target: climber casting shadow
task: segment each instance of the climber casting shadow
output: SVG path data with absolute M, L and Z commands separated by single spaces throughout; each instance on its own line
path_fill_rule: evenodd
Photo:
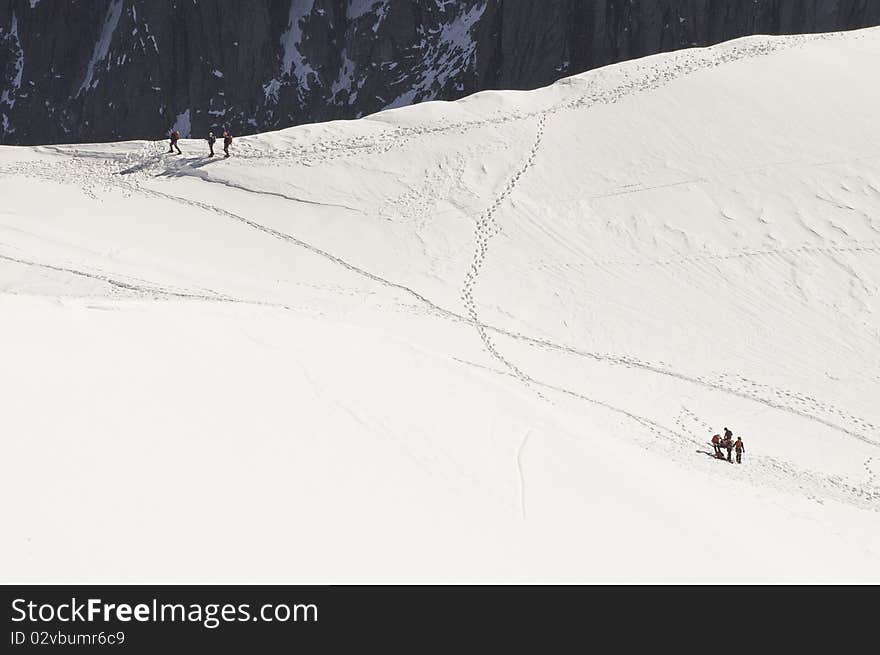
M 128 168 L 118 172 L 119 175 L 125 175 L 135 173 L 149 167 L 158 160 L 161 159 L 162 155 L 155 155 L 148 158 L 143 161 Z
M 219 163 L 222 159 L 201 159 L 197 160 L 193 160 L 190 164 L 189 162 L 189 167 L 194 168 L 201 168 L 211 164 Z

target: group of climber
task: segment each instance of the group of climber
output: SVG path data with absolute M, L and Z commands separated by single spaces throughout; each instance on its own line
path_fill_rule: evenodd
M 726 450 L 727 454 L 726 458 L 728 462 L 732 462 L 732 454 L 735 450 L 736 458 L 736 463 L 741 464 L 744 451 L 744 445 L 741 437 L 737 437 L 734 442 L 732 431 L 725 427 L 723 437 L 717 434 L 713 435 L 711 441 L 717 458 L 724 459 L 723 450 Z
M 176 150 L 178 154 L 182 154 L 178 145 L 180 135 L 178 129 L 173 129 L 170 134 L 170 143 L 168 153 L 172 153 Z M 222 134 L 223 140 L 223 146 L 225 157 L 230 157 L 229 149 L 233 139 L 232 135 L 225 129 Z M 209 132 L 207 139 L 209 150 L 209 156 L 212 157 L 215 155 L 213 146 L 216 141 L 216 138 L 213 132 Z

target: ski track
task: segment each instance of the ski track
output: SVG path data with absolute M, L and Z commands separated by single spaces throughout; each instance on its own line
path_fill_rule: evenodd
M 333 207 L 363 214 L 367 213 L 361 209 L 342 204 L 317 201 L 289 195 L 278 191 L 258 190 L 224 179 L 223 180 L 212 177 L 206 172 L 199 170 L 194 172 L 184 173 L 184 166 L 175 166 L 173 167 L 166 167 L 166 172 L 162 175 L 176 177 L 196 177 L 207 182 L 218 184 L 234 189 L 256 194 L 275 197 L 292 202 L 300 203 L 315 206 Z M 178 170 L 176 174 L 171 172 L 174 169 Z
M 440 306 L 410 287 L 379 276 L 293 236 L 216 206 L 145 188 L 136 182 L 115 176 L 115 180 L 105 184 L 106 188 L 121 187 L 129 194 L 139 193 L 186 204 L 219 214 L 316 254 L 360 276 L 409 295 L 427 308 L 434 315 L 474 325 L 482 336 L 491 332 L 534 346 L 603 363 L 648 371 L 740 397 L 766 406 L 811 420 L 870 445 L 880 448 L 880 443 L 863 433 L 859 428 L 877 432 L 873 423 L 798 393 L 758 384 L 737 376 L 736 382 L 728 374 L 719 374 L 712 377 L 692 376 L 630 356 L 587 351 L 480 322 L 471 315 L 465 316 Z M 494 211 L 491 207 L 482 217 L 484 228 L 477 230 L 478 251 L 473 263 L 477 263 L 473 278 L 481 269 L 484 256 L 480 257 L 479 246 L 488 244 L 488 226 L 493 225 Z M 58 167 L 26 167 L 28 173 L 58 181 Z M 495 348 L 494 357 L 520 374 L 522 382 L 530 382 L 530 377 L 510 362 Z M 502 193 L 499 204 L 510 195 L 524 169 L 520 169 Z M 827 412 L 853 425 L 843 425 L 820 415 Z M 526 171 L 535 161 L 531 154 L 527 162 Z M 494 341 L 490 337 L 489 341 L 494 349 Z M 761 388 L 763 393 L 754 393 Z
M 723 373 L 710 377 L 692 376 L 630 356 L 591 352 L 480 322 L 474 303 L 466 304 L 469 312 L 466 316 L 440 306 L 410 287 L 377 275 L 293 236 L 221 208 L 157 191 L 141 189 L 143 193 L 187 204 L 220 214 L 281 240 L 294 244 L 326 259 L 358 275 L 406 294 L 425 306 L 436 316 L 473 325 L 478 331 L 490 354 L 512 371 L 525 383 L 536 381 L 500 353 L 489 333 L 500 335 L 534 346 L 603 363 L 648 371 L 742 398 L 816 422 L 874 447 L 880 447 L 880 443 L 858 430 L 822 417 L 821 413 L 831 414 L 868 431 L 875 432 L 877 428 L 873 423 L 800 393 L 757 383 L 744 377 Z M 492 223 L 494 211 L 488 211 L 482 216 L 487 219 L 477 227 L 477 252 L 466 278 L 464 296 L 473 299 L 473 285 L 482 266 L 491 230 L 498 229 L 498 225 Z M 535 147 L 526 167 L 512 179 L 518 179 L 534 162 Z M 496 208 L 512 191 L 509 182 L 502 198 L 491 205 Z
M 235 302 L 236 300 L 227 296 L 213 292 L 206 293 L 163 287 L 159 285 L 143 284 L 126 281 L 102 272 L 92 272 L 51 264 L 38 262 L 14 257 L 0 253 L 0 260 L 16 263 L 22 265 L 50 270 L 88 279 L 99 281 L 121 290 L 143 294 L 153 297 L 162 297 L 227 302 Z
M 793 247 L 758 250 L 749 248 L 716 253 L 707 252 L 693 256 L 662 259 L 647 259 L 646 261 L 618 260 L 591 261 L 591 265 L 599 267 L 607 266 L 642 267 L 685 265 L 697 263 L 716 263 L 720 261 L 730 261 L 757 258 L 766 258 L 787 255 L 797 255 L 812 254 L 832 256 L 836 254 L 860 254 L 873 255 L 880 254 L 880 242 L 858 242 L 858 245 L 835 244 L 828 246 L 815 246 L 807 244 Z
M 520 177 L 533 165 L 543 132 L 543 125 L 526 163 L 510 180 L 501 195 L 477 222 L 476 232 L 477 248 L 471 268 L 467 273 L 463 295 L 468 312 L 466 316 L 440 306 L 410 287 L 379 276 L 298 238 L 221 208 L 154 190 L 139 189 L 143 193 L 187 204 L 220 214 L 281 240 L 294 244 L 326 259 L 356 274 L 393 289 L 403 292 L 421 303 L 437 316 L 473 325 L 490 354 L 527 384 L 535 381 L 499 351 L 489 333 L 505 336 L 530 345 L 603 363 L 639 369 L 666 376 L 739 397 L 816 422 L 874 447 L 880 447 L 880 443 L 859 431 L 823 417 L 820 413 L 829 413 L 866 430 L 875 431 L 874 424 L 805 395 L 760 384 L 743 377 L 721 373 L 713 377 L 691 376 L 630 356 L 591 352 L 487 324 L 480 321 L 473 298 L 473 287 L 484 261 L 489 239 L 499 227 L 494 221 L 495 211 L 511 193 Z
M 144 281 L 132 282 L 120 279 L 119 275 L 96 271 L 87 271 L 64 266 L 14 257 L 0 253 L 0 261 L 5 261 L 25 266 L 43 269 L 101 282 L 119 290 L 150 299 L 168 299 L 241 304 L 246 305 L 277 308 L 288 310 L 300 310 L 305 309 L 283 304 L 238 298 L 212 291 L 205 293 L 192 290 L 182 290 L 150 283 Z
M 296 197 L 220 180 L 185 163 L 167 164 L 155 144 L 146 143 L 139 152 L 118 156 L 53 146 L 40 149 L 69 157 L 62 165 L 26 162 L 3 167 L 3 173 L 58 179 L 69 172 L 89 197 L 97 198 L 96 191 L 120 188 L 127 194 L 138 193 L 186 204 L 215 213 L 318 255 L 353 273 L 411 297 L 437 317 L 474 325 L 487 352 L 507 370 L 500 371 L 477 364 L 465 363 L 518 379 L 546 399 L 547 390 L 604 407 L 674 441 L 678 445 L 676 460 L 693 465 L 693 446 L 706 446 L 703 441 L 688 436 L 688 424 L 707 434 L 709 425 L 684 406 L 675 421 L 681 433 L 651 420 L 572 390 L 545 383 L 530 376 L 500 352 L 492 335 L 507 337 L 531 346 L 611 365 L 642 370 L 749 400 L 820 424 L 877 448 L 880 443 L 866 435 L 877 431 L 876 425 L 806 395 L 758 383 L 736 375 L 693 376 L 630 356 L 591 352 L 484 323 L 478 314 L 474 290 L 485 263 L 490 239 L 502 230 L 495 215 L 521 179 L 535 163 L 549 117 L 558 113 L 614 104 L 633 95 L 661 87 L 681 77 L 723 64 L 767 55 L 811 41 L 836 38 L 837 34 L 793 36 L 771 43 L 740 42 L 704 50 L 698 58 L 684 59 L 671 55 L 650 67 L 636 67 L 637 73 L 609 89 L 599 89 L 602 71 L 587 80 L 581 96 L 534 112 L 504 114 L 487 120 L 449 122 L 417 127 L 397 126 L 376 134 L 335 140 L 291 151 L 265 147 L 258 139 L 238 142 L 234 157 L 254 160 L 255 164 L 318 166 L 343 158 L 380 154 L 409 146 L 413 139 L 454 131 L 461 132 L 533 119 L 536 123 L 536 138 L 524 164 L 518 168 L 494 202 L 475 222 L 475 251 L 461 291 L 466 316 L 440 306 L 412 288 L 377 275 L 298 238 L 215 206 L 140 186 L 138 178 L 188 175 L 248 192 L 274 196 L 292 202 L 331 206 L 363 213 L 359 208 Z M 880 498 L 870 457 L 864 464 L 868 476 L 865 485 L 853 485 L 837 477 L 797 470 L 771 457 L 749 456 L 750 467 L 734 468 L 731 473 L 757 484 L 769 484 L 787 491 L 798 490 L 814 500 L 825 497 L 877 511 Z M 212 292 L 200 293 L 129 282 L 114 276 L 0 255 L 0 259 L 101 281 L 117 289 L 157 297 L 251 304 L 293 309 L 286 305 L 243 300 Z M 669 265 L 723 259 L 775 256 L 786 253 L 879 253 L 880 244 L 868 243 L 857 246 L 805 247 L 760 251 L 750 250 L 644 262 L 605 262 L 598 265 Z M 436 190 L 429 180 L 425 187 L 412 191 L 410 197 L 423 202 L 423 214 L 440 198 L 425 198 L 423 189 Z M 521 457 L 528 433 L 516 454 L 520 476 L 521 512 L 525 512 Z M 643 448 L 659 450 L 658 439 L 638 440 Z M 626 188 L 596 198 L 649 190 Z M 699 178 L 661 186 L 673 186 L 701 182 Z M 718 472 L 717 462 L 711 462 L 711 469 Z M 394 201 L 384 207 L 396 208 Z
M 862 484 L 855 484 L 837 475 L 830 476 L 805 469 L 799 469 L 774 457 L 746 455 L 743 466 L 717 461 L 712 453 L 711 441 L 690 435 L 696 432 L 703 432 L 709 423 L 684 408 L 675 421 L 681 431 L 670 428 L 658 422 L 633 412 L 569 389 L 532 380 L 532 384 L 539 385 L 550 391 L 606 409 L 642 426 L 657 438 L 635 439 L 634 443 L 654 456 L 672 460 L 680 465 L 693 467 L 697 461 L 701 471 L 731 479 L 746 480 L 754 487 L 767 487 L 794 495 L 800 494 L 819 504 L 829 500 L 880 513 L 880 486 L 875 485 L 873 478 Z M 509 378 L 519 379 L 514 373 L 453 357 L 459 363 Z M 709 460 L 694 459 L 694 452 L 708 455 Z M 697 429 L 681 420 L 682 414 L 694 423 Z
M 525 490 L 525 479 L 523 461 L 523 453 L 531 435 L 531 429 L 528 429 L 524 435 L 517 449 L 516 458 L 519 486 L 519 500 L 520 514 L 522 519 L 526 519 Z

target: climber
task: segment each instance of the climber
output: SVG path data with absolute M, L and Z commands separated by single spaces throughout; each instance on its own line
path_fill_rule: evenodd
M 215 153 L 214 154 L 213 146 L 216 141 L 216 137 L 214 136 L 213 132 L 209 132 L 209 134 L 207 140 L 209 146 L 210 152 L 210 157 L 213 157 Z
M 723 455 L 721 451 L 721 439 L 720 435 L 716 434 L 712 436 L 711 442 L 714 450 L 715 456 L 720 459 L 723 459 Z
M 721 447 L 727 450 L 727 461 L 732 463 L 732 455 L 733 445 L 732 432 L 729 437 L 726 432 L 725 435 L 721 442 Z
M 224 147 L 225 157 L 229 157 L 229 146 L 231 145 L 233 138 L 228 131 L 224 130 L 223 134 L 224 140 Z
M 744 451 L 744 445 L 741 437 L 737 437 L 735 444 L 734 442 L 734 447 L 736 454 L 736 462 L 741 465 L 742 455 Z
M 180 137 L 179 133 L 175 128 L 170 134 L 170 140 L 169 153 L 173 153 L 176 148 L 178 154 L 182 154 L 177 143 Z

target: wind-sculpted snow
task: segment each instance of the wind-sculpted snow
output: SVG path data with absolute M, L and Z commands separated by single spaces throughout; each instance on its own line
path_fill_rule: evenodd
M 5 491 L 34 478 L 55 481 L 3 519 L 22 528 L 6 545 L 6 561 L 35 562 L 17 575 L 33 581 L 60 569 L 115 581 L 124 565 L 111 551 L 62 553 L 52 547 L 61 531 L 87 530 L 128 553 L 160 547 L 166 533 L 187 533 L 186 546 L 154 566 L 146 557 L 136 574 L 210 578 L 213 564 L 254 550 L 250 535 L 261 535 L 260 563 L 234 571 L 235 579 L 309 580 L 827 581 L 880 579 L 880 416 L 877 412 L 880 290 L 880 137 L 872 127 L 880 105 L 880 31 L 807 37 L 755 38 L 608 67 L 532 93 L 484 93 L 456 103 L 431 103 L 352 122 L 330 123 L 235 139 L 229 159 L 207 157 L 203 141 L 183 139 L 181 156 L 165 154 L 166 145 L 144 142 L 0 150 L 0 279 L 4 370 L 0 392 L 10 400 L 8 456 L 18 463 Z M 742 465 L 715 460 L 708 439 L 726 425 L 745 439 Z M 139 490 L 136 511 L 99 494 L 123 481 Z M 207 493 L 216 501 L 201 507 L 197 534 L 191 533 L 192 512 L 172 501 Z M 80 519 L 75 528 L 37 518 L 36 505 Z M 700 562 L 719 551 L 739 562 L 737 568 L 707 570 Z

